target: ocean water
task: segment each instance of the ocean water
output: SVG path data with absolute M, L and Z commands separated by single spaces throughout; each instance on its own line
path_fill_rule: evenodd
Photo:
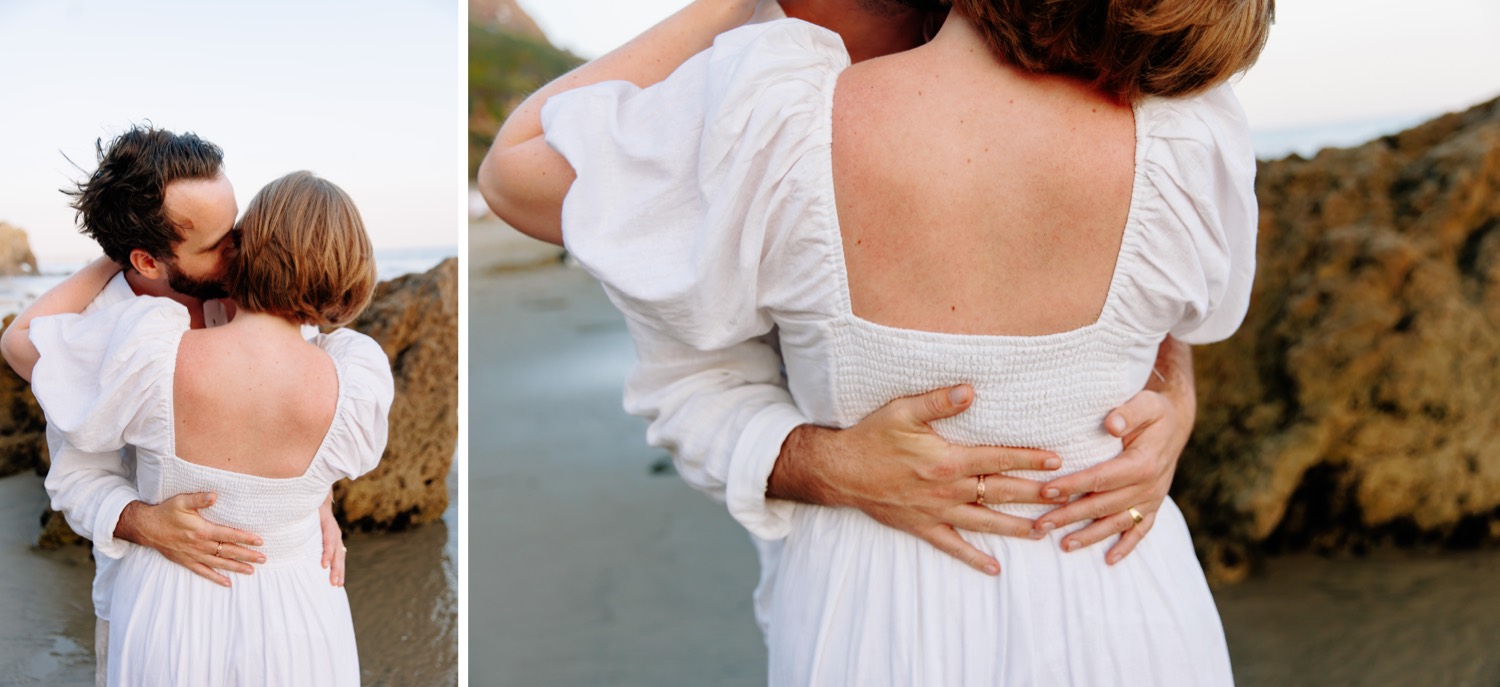
M 1263 160 L 1281 159 L 1294 153 L 1308 159 L 1324 148 L 1357 146 L 1376 138 L 1396 133 L 1420 124 L 1441 114 L 1435 113 L 1377 117 L 1366 119 L 1289 127 L 1258 129 L 1252 128 L 1251 139 L 1256 156 Z

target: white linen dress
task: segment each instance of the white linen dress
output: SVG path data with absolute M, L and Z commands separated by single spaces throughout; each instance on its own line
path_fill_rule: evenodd
M 190 463 L 175 454 L 173 384 L 178 344 L 190 325 L 187 310 L 171 299 L 140 297 L 85 315 L 65 315 L 35 319 L 30 337 L 42 354 L 33 374 L 33 389 L 51 424 L 83 451 L 109 451 L 128 444 L 137 447 L 137 487 L 143 501 L 155 504 L 178 494 L 210 491 L 218 494 L 214 505 L 199 512 L 207 520 L 262 536 L 267 561 L 249 575 L 227 573 L 233 586 L 224 588 L 167 559 L 154 549 L 131 544 L 118 565 L 109 620 L 108 684 L 122 686 L 359 685 L 360 678 L 353 627 L 345 589 L 331 585 L 327 569 L 321 568 L 322 541 L 318 510 L 335 480 L 360 476 L 377 466 L 387 439 L 387 417 L 394 390 L 388 359 L 373 339 L 344 328 L 311 340 L 334 360 L 339 388 L 333 422 L 305 473 L 296 478 L 265 478 Z
M 1095 324 L 1044 337 L 961 335 L 894 328 L 863 320 L 851 311 L 831 175 L 831 106 L 836 80 L 850 60 L 837 35 L 803 22 L 788 20 L 733 30 L 651 89 L 613 81 L 553 96 L 541 112 L 548 144 L 567 158 L 578 175 L 565 200 L 562 217 L 566 245 L 639 331 L 647 330 L 699 351 L 724 350 L 778 328 L 790 392 L 801 414 L 816 424 L 846 428 L 894 398 L 960 383 L 973 384 L 977 399 L 966 413 L 934 423 L 935 431 L 955 443 L 1035 447 L 1059 452 L 1065 464 L 1057 473 L 1015 473 L 1042 480 L 1088 468 L 1119 454 L 1122 444 L 1101 428 L 1105 414 L 1143 388 L 1167 333 L 1194 344 L 1223 339 L 1237 328 L 1248 305 L 1255 241 L 1254 160 L 1242 111 L 1227 86 L 1193 99 L 1148 99 L 1135 107 L 1136 155 L 1131 207 L 1106 302 Z M 762 590 L 770 593 L 767 631 L 772 685 L 1231 685 L 1225 637 L 1181 514 L 1169 499 L 1149 536 L 1120 565 L 1105 565 L 1106 542 L 1071 554 L 1059 550 L 1066 528 L 1037 541 L 965 532 L 966 539 L 1001 561 L 1002 575 L 987 577 L 911 535 L 882 526 L 859 511 L 766 500 L 754 534 L 783 540 L 783 550 Z M 729 464 L 730 506 L 751 500 L 735 493 L 735 483 L 764 484 L 774 458 Z M 740 443 L 753 441 L 760 425 L 776 430 L 798 413 L 781 412 L 749 425 Z M 1006 504 L 992 507 L 1030 519 L 1047 511 L 1046 505 Z

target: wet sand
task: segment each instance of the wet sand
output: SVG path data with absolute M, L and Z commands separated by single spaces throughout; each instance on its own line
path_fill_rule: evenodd
M 356 630 L 364 686 L 457 685 L 457 543 L 458 503 L 451 503 L 441 522 L 397 533 L 350 533 L 345 537 L 349 551 L 347 588 Z M 0 687 L 92 685 L 94 672 L 94 617 L 89 593 L 94 568 L 87 547 L 71 547 L 58 551 L 38 551 L 33 546 L 39 520 L 47 502 L 40 477 L 26 474 L 0 479 Z M 450 475 L 449 492 L 456 495 L 456 479 Z
M 644 445 L 644 422 L 620 410 L 620 389 L 634 355 L 620 316 L 587 274 L 543 258 L 554 254 L 491 225 L 471 231 L 471 409 L 470 674 L 474 685 L 764 685 L 766 655 L 749 603 L 758 564 L 746 535 L 721 507 L 660 468 L 665 455 Z M 1216 593 L 1239 685 L 1500 685 L 1500 550 L 1459 553 L 1379 552 L 1363 559 L 1292 556 L 1273 559 L 1250 581 Z

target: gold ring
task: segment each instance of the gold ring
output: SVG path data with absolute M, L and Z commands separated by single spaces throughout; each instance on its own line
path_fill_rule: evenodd
M 986 493 L 985 475 L 977 475 L 976 498 L 976 505 L 985 506 L 985 491 Z
M 216 550 L 214 556 L 217 557 L 221 557 L 222 550 L 223 546 L 223 542 L 217 542 Z
M 1137 509 L 1132 507 L 1128 511 L 1133 521 L 1133 526 L 1138 525 L 1143 521 L 1144 517 Z

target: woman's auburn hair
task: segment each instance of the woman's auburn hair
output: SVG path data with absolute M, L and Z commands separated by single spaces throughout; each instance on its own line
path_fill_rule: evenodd
M 371 301 L 377 279 L 373 248 L 355 205 L 340 187 L 309 172 L 299 170 L 266 184 L 252 199 L 237 229 L 237 247 L 229 262 L 226 285 L 230 297 L 245 311 L 273 314 L 301 323 L 330 327 L 342 326 L 357 317 Z
M 1201 92 L 1248 68 L 1256 61 L 1266 41 L 1274 15 L 1275 0 L 952 0 L 953 7 L 977 26 L 993 52 L 1027 72 L 1070 74 L 1084 79 L 1130 103 L 1147 96 L 1179 97 Z

